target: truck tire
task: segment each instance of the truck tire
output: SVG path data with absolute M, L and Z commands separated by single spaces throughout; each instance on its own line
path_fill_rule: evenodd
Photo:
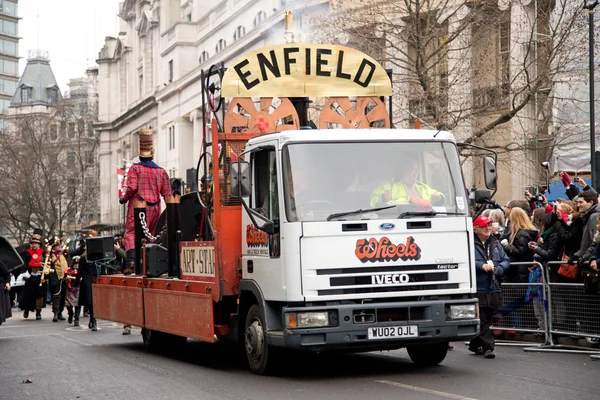
M 141 333 L 145 348 L 150 351 L 157 351 L 161 350 L 164 346 L 165 342 L 165 338 L 162 332 L 151 330 L 146 328 L 142 328 Z
M 423 367 L 431 367 L 440 364 L 446 357 L 448 350 L 448 342 L 442 342 L 440 343 L 428 344 L 407 346 L 407 351 L 412 361 L 417 365 Z
M 275 356 L 276 349 L 268 345 L 267 342 L 264 320 L 259 305 L 252 305 L 248 311 L 246 318 L 244 334 L 244 348 L 250 369 L 256 374 L 265 375 L 272 371 L 276 363 Z

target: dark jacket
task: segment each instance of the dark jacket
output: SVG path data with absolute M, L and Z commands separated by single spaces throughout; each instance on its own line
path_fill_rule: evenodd
M 578 251 L 574 255 L 582 258 L 592 243 L 597 229 L 596 228 L 598 218 L 600 215 L 600 210 L 597 204 L 588 209 L 582 217 L 583 223 L 583 231 L 581 239 L 581 243 Z
M 532 262 L 534 258 L 534 252 L 529 248 L 528 243 L 532 241 L 537 241 L 538 231 L 521 229 L 517 232 L 512 245 L 509 245 L 504 248 L 505 252 L 509 256 L 511 263 Z M 507 282 L 519 282 L 524 283 L 528 282 L 529 271 L 527 265 L 517 265 L 510 268 L 505 277 Z
M 505 271 L 509 269 L 510 264 L 510 260 L 499 242 L 494 236 L 490 236 L 486 242 L 482 243 L 478 236 L 474 234 L 475 254 L 477 293 L 497 293 L 501 290 L 493 290 L 491 286 L 492 282 L 492 275 L 494 274 L 500 283 Z M 487 263 L 490 257 L 494 264 L 494 272 L 487 272 L 482 269 L 482 266 Z
M 558 234 L 551 228 L 544 232 L 544 233 L 551 229 L 552 230 L 545 238 L 542 244 L 537 247 L 534 253 L 535 253 L 534 260 L 543 263 L 550 261 L 559 261 L 562 255 L 563 249 L 563 244 Z

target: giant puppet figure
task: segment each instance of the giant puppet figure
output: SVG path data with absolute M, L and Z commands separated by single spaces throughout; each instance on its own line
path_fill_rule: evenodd
M 160 200 L 165 197 L 171 195 L 170 181 L 166 171 L 153 162 L 153 155 L 152 134 L 152 130 L 141 130 L 139 133 L 139 156 L 140 162 L 131 166 L 127 173 L 127 189 L 123 197 L 119 199 L 121 205 L 128 201 L 128 207 L 126 225 L 126 230 L 124 238 L 125 247 L 127 255 L 127 261 L 124 271 L 125 276 L 133 273 L 135 265 L 134 213 L 134 200 L 146 201 L 146 222 L 150 233 L 153 233 L 161 211 Z

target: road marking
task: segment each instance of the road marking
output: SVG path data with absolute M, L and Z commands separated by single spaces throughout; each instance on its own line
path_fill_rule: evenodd
M 460 400 L 477 400 L 472 398 L 462 396 L 450 393 L 433 390 L 405 384 L 400 383 L 391 381 L 383 380 L 377 380 L 376 383 L 380 383 L 405 389 L 437 395 L 443 397 Z
M 37 337 L 50 336 L 57 335 L 54 333 L 46 333 L 44 334 L 38 334 L 26 335 L 14 336 L 0 337 L 0 340 L 5 339 L 13 339 L 30 338 Z

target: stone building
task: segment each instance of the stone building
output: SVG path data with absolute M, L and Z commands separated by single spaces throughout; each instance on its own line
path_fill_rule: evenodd
M 169 173 L 170 177 L 186 179 L 186 170 L 196 167 L 201 149 L 203 122 L 201 111 L 202 102 L 200 78 L 202 69 L 207 71 L 210 65 L 231 62 L 245 52 L 273 43 L 284 43 L 283 30 L 284 11 L 303 10 L 329 4 L 328 0 L 224 0 L 220 1 L 178 0 L 164 0 L 144 1 L 127 0 L 122 3 L 119 16 L 121 25 L 118 35 L 107 37 L 98 57 L 99 73 L 99 122 L 95 127 L 100 131 L 101 199 L 101 223 L 117 224 L 123 221 L 124 208 L 118 204 L 117 169 L 136 158 L 138 149 L 136 132 L 142 128 L 150 128 L 154 130 L 155 161 Z M 302 24 L 302 17 L 296 16 L 298 29 Z

